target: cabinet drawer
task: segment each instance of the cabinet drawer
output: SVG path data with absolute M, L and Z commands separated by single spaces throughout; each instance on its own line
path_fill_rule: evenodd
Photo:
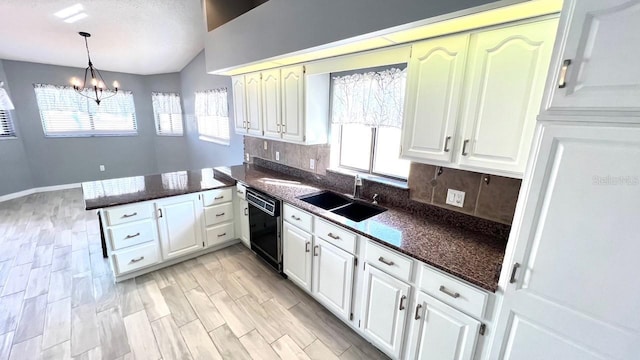
M 233 203 L 224 203 L 226 204 L 217 205 L 205 208 L 205 216 L 206 226 L 209 226 L 229 221 L 233 219 Z
M 342 228 L 316 218 L 315 223 L 315 234 L 324 240 L 350 253 L 355 253 L 356 247 L 356 235 Z
M 236 192 L 239 198 L 246 200 L 246 188 L 243 184 L 237 183 L 236 186 Z
M 132 223 L 128 223 L 112 227 L 108 231 L 111 244 L 113 250 L 116 250 L 150 241 L 156 240 L 155 223 L 152 219 L 148 219 Z
M 310 233 L 312 232 L 313 216 L 309 214 L 287 204 L 284 204 L 284 220 L 296 226 L 301 229 Z
M 418 285 L 421 289 L 430 295 L 472 316 L 479 318 L 483 318 L 488 297 L 487 293 L 481 290 L 475 288 L 440 272 L 428 266 L 423 265 L 421 271 L 420 279 Z
M 151 218 L 153 214 L 153 210 L 150 203 L 139 203 L 105 210 L 104 212 L 105 214 L 107 225 L 114 225 L 146 219 Z
M 208 192 L 203 193 L 203 206 L 209 206 L 213 205 L 232 201 L 232 188 L 222 188 L 224 189 L 219 189 L 207 191 Z
M 208 246 L 210 246 L 226 242 L 235 238 L 234 226 L 233 222 L 229 222 L 206 228 L 206 233 L 207 242 Z
M 366 242 L 365 261 L 371 265 L 401 280 L 409 282 L 410 280 L 412 270 L 413 262 L 412 260 L 393 251 L 374 244 L 370 241 Z
M 159 250 L 156 242 L 146 244 L 136 247 L 127 249 L 113 253 L 112 255 L 114 259 L 117 274 L 121 274 L 134 271 L 154 264 L 159 261 Z

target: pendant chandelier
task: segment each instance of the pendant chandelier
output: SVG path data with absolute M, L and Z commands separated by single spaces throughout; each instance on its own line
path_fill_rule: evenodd
M 115 96 L 118 91 L 119 85 L 117 81 L 113 81 L 113 90 L 106 86 L 103 78 L 98 69 L 93 66 L 90 56 L 87 39 L 92 34 L 85 32 L 79 32 L 80 36 L 84 37 L 86 50 L 87 50 L 88 66 L 85 70 L 84 77 L 84 82 L 81 83 L 79 79 L 74 77 L 71 80 L 73 87 L 78 94 L 93 100 L 99 105 L 101 101 L 110 97 Z

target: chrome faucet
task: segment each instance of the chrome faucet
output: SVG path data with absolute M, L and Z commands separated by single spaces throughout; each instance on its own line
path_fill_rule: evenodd
M 378 204 L 379 193 L 378 195 L 377 193 L 373 195 L 373 199 L 372 203 L 376 205 Z
M 361 197 L 362 187 L 362 179 L 358 176 L 360 175 L 356 174 L 354 182 L 354 188 L 353 197 L 354 199 L 358 199 Z

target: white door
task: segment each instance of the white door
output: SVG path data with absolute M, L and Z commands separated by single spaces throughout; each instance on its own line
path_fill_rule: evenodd
M 259 72 L 245 75 L 246 112 L 247 132 L 252 135 L 263 136 L 262 123 L 262 99 L 261 76 Z
M 473 360 L 481 322 L 418 290 L 415 308 L 411 312 L 411 339 L 408 349 L 408 359 L 415 360 L 431 360 L 435 359 L 458 360 Z M 561 359 L 541 357 L 537 359 Z
M 588 111 L 585 115 L 598 115 L 593 112 L 600 110 L 611 111 L 635 111 L 636 115 L 640 112 L 640 68 L 638 64 L 638 46 L 640 39 L 640 0 L 568 0 L 564 2 L 563 16 L 565 21 L 561 30 L 562 35 L 558 41 L 558 50 L 549 80 L 549 97 L 544 107 L 552 111 Z M 562 74 L 566 75 L 562 81 Z
M 249 213 L 248 202 L 243 199 L 239 199 L 239 208 L 240 212 L 239 217 L 240 223 L 240 238 L 244 245 L 250 248 L 250 236 L 249 217 Z
M 379 348 L 394 358 L 399 358 L 402 347 L 402 342 L 405 331 L 405 325 L 409 303 L 409 285 L 375 268 L 369 264 L 365 264 L 364 278 L 361 309 L 362 329 L 366 337 Z
M 200 250 L 204 247 L 203 238 L 202 221 L 203 211 L 201 202 L 197 195 L 184 195 L 164 199 L 156 201 L 155 205 L 157 210 L 159 233 L 162 249 L 163 259 L 167 259 L 184 255 L 196 251 Z
M 534 23 L 509 27 L 475 34 L 471 36 L 466 81 L 468 92 L 462 116 L 462 138 L 457 148 L 461 167 L 472 170 L 510 176 L 521 177 L 525 168 L 549 66 L 558 20 L 553 19 Z
M 264 137 L 277 138 L 277 139 L 281 138 L 281 102 L 280 79 L 280 69 L 275 69 L 262 72 L 262 115 L 264 130 Z
M 408 64 L 407 85 L 402 138 L 402 148 L 401 157 L 421 162 L 425 160 L 447 163 L 451 162 L 455 137 L 456 126 L 463 82 L 469 35 L 462 35 L 435 39 L 413 45 L 411 56 Z
M 349 319 L 351 312 L 351 305 L 354 265 L 354 256 L 317 237 L 316 236 L 313 251 L 313 274 L 312 291 L 316 299 L 345 319 Z
M 540 359 L 637 359 L 640 352 L 640 287 L 638 283 L 637 267 L 640 244 L 638 233 L 638 216 L 640 209 L 640 127 L 544 125 L 540 129 L 541 139 L 537 142 L 535 159 L 532 163 L 531 176 L 525 180 L 511 234 L 513 253 L 507 253 L 500 284 L 504 291 L 504 301 L 499 314 L 491 358 L 527 360 Z
M 243 134 L 247 133 L 246 112 L 245 89 L 245 79 L 243 75 L 239 76 L 232 77 L 233 106 L 234 116 L 234 124 L 236 133 Z
M 283 267 L 284 273 L 288 275 L 289 279 L 308 291 L 311 291 L 312 252 L 311 254 L 312 240 L 312 235 L 284 221 L 283 226 Z
M 281 69 L 282 112 L 282 136 L 285 140 L 302 142 L 304 139 L 304 126 L 305 122 L 304 113 L 304 66 L 293 66 L 287 67 Z

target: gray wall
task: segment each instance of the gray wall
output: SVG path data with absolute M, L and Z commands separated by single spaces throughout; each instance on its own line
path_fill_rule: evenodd
M 0 196 L 10 193 L 22 191 L 33 187 L 29 163 L 26 154 L 21 135 L 20 123 L 18 115 L 16 111 L 12 111 L 12 116 L 14 125 L 19 136 L 14 139 L 0 139 Z M 9 85 L 5 72 L 2 59 L 0 61 L 0 81 L 5 82 L 4 86 L 16 106 L 15 99 Z
M 215 166 L 240 164 L 243 160 L 243 137 L 235 134 L 233 128 L 233 108 L 230 77 L 205 74 L 205 59 L 204 52 L 200 52 L 180 73 L 181 83 L 181 93 L 183 104 L 183 110 L 186 115 L 186 136 L 191 168 L 195 169 Z M 199 140 L 194 113 L 194 92 L 226 86 L 228 90 L 228 100 L 231 138 L 230 145 L 225 145 Z
M 206 40 L 207 72 L 239 65 L 289 53 L 409 23 L 493 2 L 494 0 L 354 0 L 271 0 L 208 33 Z

